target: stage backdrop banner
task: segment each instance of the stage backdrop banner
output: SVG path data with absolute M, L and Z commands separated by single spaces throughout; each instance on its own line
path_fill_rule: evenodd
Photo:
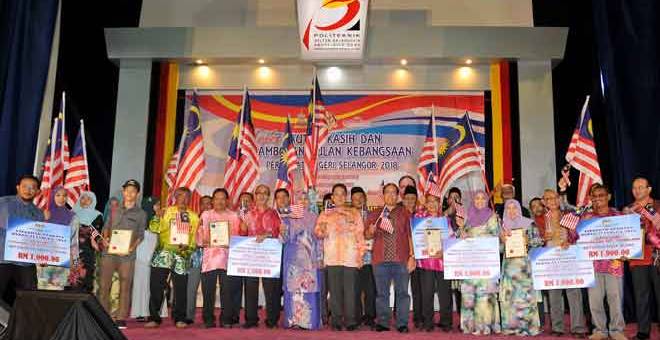
M 345 183 L 349 188 L 356 185 L 362 186 L 367 191 L 370 205 L 382 204 L 380 189 L 383 183 L 397 182 L 401 175 L 410 174 L 416 177 L 418 159 L 428 126 L 432 108 L 435 112 L 438 150 L 442 152 L 465 137 L 467 132 L 453 127 L 464 114 L 469 113 L 476 139 L 485 154 L 484 94 L 480 92 L 358 93 L 328 92 L 323 93 L 326 109 L 336 117 L 337 124 L 327 143 L 319 149 L 318 193 L 325 193 L 336 182 Z M 261 166 L 259 182 L 274 187 L 287 115 L 291 118 L 295 144 L 298 154 L 299 166 L 295 176 L 295 188 L 302 188 L 303 149 L 307 114 L 310 97 L 309 91 L 251 91 L 252 116 L 255 125 Z M 242 93 L 234 91 L 205 91 L 198 94 L 206 154 L 206 171 L 201 183 L 201 193 L 208 194 L 222 184 L 230 137 L 242 100 Z M 467 175 L 458 186 L 467 191 L 473 187 L 482 185 L 481 174 Z M 189 105 L 190 91 L 185 105 Z

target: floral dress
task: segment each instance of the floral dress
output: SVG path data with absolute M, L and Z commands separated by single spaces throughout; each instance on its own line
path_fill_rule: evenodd
M 497 296 L 498 292 L 498 279 L 467 279 L 461 281 L 461 311 L 460 320 L 461 328 L 465 334 L 486 335 L 493 333 L 500 333 L 501 329 L 500 324 L 500 314 Z M 474 226 L 466 225 L 462 233 L 462 237 L 487 237 L 492 236 L 497 237 L 499 234 L 499 222 L 496 214 L 493 214 L 484 225 L 478 226 Z
M 317 215 L 306 210 L 302 219 L 283 218 L 282 221 L 285 226 L 280 235 L 280 240 L 284 244 L 282 273 L 284 297 L 284 326 L 288 328 L 295 327 L 306 329 L 317 329 L 321 327 L 320 303 L 320 290 L 321 280 L 320 265 L 322 257 L 320 242 L 313 233 L 316 222 Z
M 515 335 L 530 336 L 537 335 L 541 333 L 540 323 L 538 309 L 538 303 L 542 298 L 539 291 L 534 290 L 531 274 L 531 266 L 528 257 L 519 257 L 517 258 L 504 258 L 502 266 L 502 273 L 499 293 L 502 327 L 502 333 L 509 335 Z M 539 247 L 544 244 L 538 229 L 533 223 L 526 228 L 526 232 L 528 241 L 528 247 Z

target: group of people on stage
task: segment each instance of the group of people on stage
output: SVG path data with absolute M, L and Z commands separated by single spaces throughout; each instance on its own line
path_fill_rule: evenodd
M 503 258 L 499 279 L 445 280 L 442 252 L 420 260 L 414 257 L 411 227 L 411 217 L 447 217 L 450 238 L 499 237 L 503 245 L 514 230 L 523 230 L 528 247 L 567 247 L 580 238 L 575 231 L 560 224 L 562 217 L 573 209 L 565 200 L 566 181 L 559 181 L 560 193 L 550 188 L 529 202 L 529 210 L 515 200 L 515 187 L 506 184 L 499 191 L 504 203 L 492 205 L 492 198 L 486 191 L 477 191 L 463 207 L 461 191 L 454 187 L 443 197 L 417 192 L 414 178 L 407 176 L 382 186 L 383 207 L 370 208 L 363 188 L 335 184 L 318 205 L 315 192 L 289 192 L 259 184 L 253 192 L 240 193 L 238 206 L 231 206 L 232 198 L 224 187 L 201 199 L 200 214 L 190 208 L 191 191 L 183 187 L 174 190 L 174 204 L 164 208 L 156 198 L 140 205 L 140 184 L 134 180 L 124 182 L 121 198 L 110 202 L 105 215 L 96 210 L 96 198 L 92 192 L 84 192 L 72 210 L 66 207 L 67 190 L 60 187 L 52 189 L 48 210 L 42 212 L 32 202 L 39 191 L 39 180 L 29 174 L 19 179 L 16 196 L 0 197 L 0 228 L 6 228 L 8 215 L 71 226 L 71 268 L 0 261 L 0 297 L 7 298 L 10 284 L 22 289 L 75 289 L 92 292 L 97 262 L 100 266 L 97 296 L 106 310 L 111 313 L 110 295 L 113 275 L 119 276 L 119 300 L 115 319 L 118 327 L 124 328 L 129 317 L 145 318 L 147 329 L 160 326 L 171 296 L 172 318 L 177 328 L 185 328 L 194 321 L 198 287 L 200 283 L 203 297 L 202 321 L 205 327 L 258 327 L 258 301 L 260 281 L 265 295 L 265 325 L 269 328 L 285 327 L 315 330 L 327 325 L 333 330 L 355 331 L 363 324 L 378 332 L 394 328 L 403 334 L 409 331 L 409 313 L 412 304 L 414 328 L 431 332 L 436 326 L 446 333 L 457 329 L 465 333 L 479 335 L 495 334 L 533 336 L 542 333 L 544 293 L 549 304 L 552 335 L 564 335 L 564 293 L 568 296 L 571 335 L 593 339 L 625 339 L 622 309 L 623 261 L 630 261 L 638 327 L 636 338 L 645 339 L 651 335 L 650 298 L 653 290 L 660 311 L 660 227 L 644 216 L 640 217 L 646 240 L 642 259 L 594 261 L 596 283 L 592 288 L 540 291 L 534 290 L 528 257 Z M 276 279 L 227 275 L 228 247 L 211 245 L 209 227 L 218 221 L 228 223 L 230 236 L 255 236 L 257 243 L 272 237 L 283 244 L 281 275 Z M 651 199 L 651 184 L 640 176 L 631 183 L 634 202 L 619 211 L 609 206 L 610 192 L 606 185 L 596 184 L 590 189 L 591 208 L 581 215 L 581 219 L 660 210 L 660 203 Z M 132 231 L 128 254 L 118 255 L 108 251 L 112 233 L 118 230 Z M 172 227 L 189 235 L 187 244 L 172 244 Z M 217 286 L 220 291 L 221 315 L 215 315 Z M 292 194 L 303 213 L 291 214 Z M 453 325 L 454 300 L 461 324 Z M 435 322 L 435 295 L 439 305 L 439 324 Z M 390 304 L 391 284 L 394 288 L 394 314 Z M 584 308 L 583 297 L 586 291 L 589 308 Z M 239 324 L 244 297 L 244 321 Z

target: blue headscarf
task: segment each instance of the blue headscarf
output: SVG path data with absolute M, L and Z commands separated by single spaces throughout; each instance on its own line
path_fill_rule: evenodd
M 101 212 L 95 209 L 97 204 L 97 200 L 95 194 L 90 191 L 84 191 L 78 200 L 75 204 L 72 210 L 79 217 L 80 224 L 90 226 L 100 215 L 101 217 Z M 84 208 L 80 205 L 81 199 L 86 196 L 92 201 L 87 207 Z

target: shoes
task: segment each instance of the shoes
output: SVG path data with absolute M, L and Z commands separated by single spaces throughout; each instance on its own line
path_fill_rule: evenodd
M 144 328 L 157 328 L 161 325 L 157 322 L 153 321 L 148 321 L 144 326 Z
M 344 328 L 340 325 L 332 325 L 332 330 L 335 331 L 342 331 L 343 329 Z
M 601 333 L 593 333 L 590 337 L 589 335 L 589 340 L 605 340 L 609 338 L 605 335 Z
M 116 320 L 115 323 L 118 329 L 126 329 L 127 327 L 126 321 L 124 320 Z
M 375 331 L 377 332 L 390 331 L 389 327 L 386 327 L 379 324 L 378 323 L 375 327 Z
M 446 333 L 451 333 L 453 330 L 452 326 L 444 326 L 446 327 L 442 327 L 442 331 Z
M 179 329 L 183 329 L 188 327 L 188 324 L 187 323 L 182 321 L 179 321 L 175 323 L 175 327 Z
M 572 333 L 572 335 L 574 338 L 583 339 L 587 339 L 588 337 L 589 336 L 585 333 Z
M 398 327 L 397 330 L 400 333 L 408 333 L 409 331 L 408 327 L 406 326 L 400 326 L 402 327 Z
M 424 327 L 424 330 L 427 332 L 433 332 L 434 328 L 434 326 L 426 326 L 428 327 Z
M 552 331 L 551 334 L 552 337 L 561 337 L 565 334 L 561 332 Z
M 215 323 L 204 323 L 204 328 L 214 328 L 216 327 Z
M 146 322 L 146 318 L 142 316 L 140 316 L 136 318 L 136 322 Z
M 610 338 L 613 340 L 628 340 L 627 338 L 623 333 L 619 332 L 617 333 L 613 333 L 615 334 L 610 333 Z
M 248 329 L 257 327 L 257 325 L 252 323 L 244 323 L 242 326 L 243 329 Z
M 266 327 L 269 329 L 275 329 L 277 328 L 277 324 L 273 324 L 273 323 L 266 322 Z
M 190 319 L 186 319 L 184 322 L 188 325 L 190 325 L 194 324 L 194 320 Z
M 349 325 L 351 326 L 347 326 L 346 329 L 348 331 L 355 331 L 359 328 L 358 327 L 357 325 Z

